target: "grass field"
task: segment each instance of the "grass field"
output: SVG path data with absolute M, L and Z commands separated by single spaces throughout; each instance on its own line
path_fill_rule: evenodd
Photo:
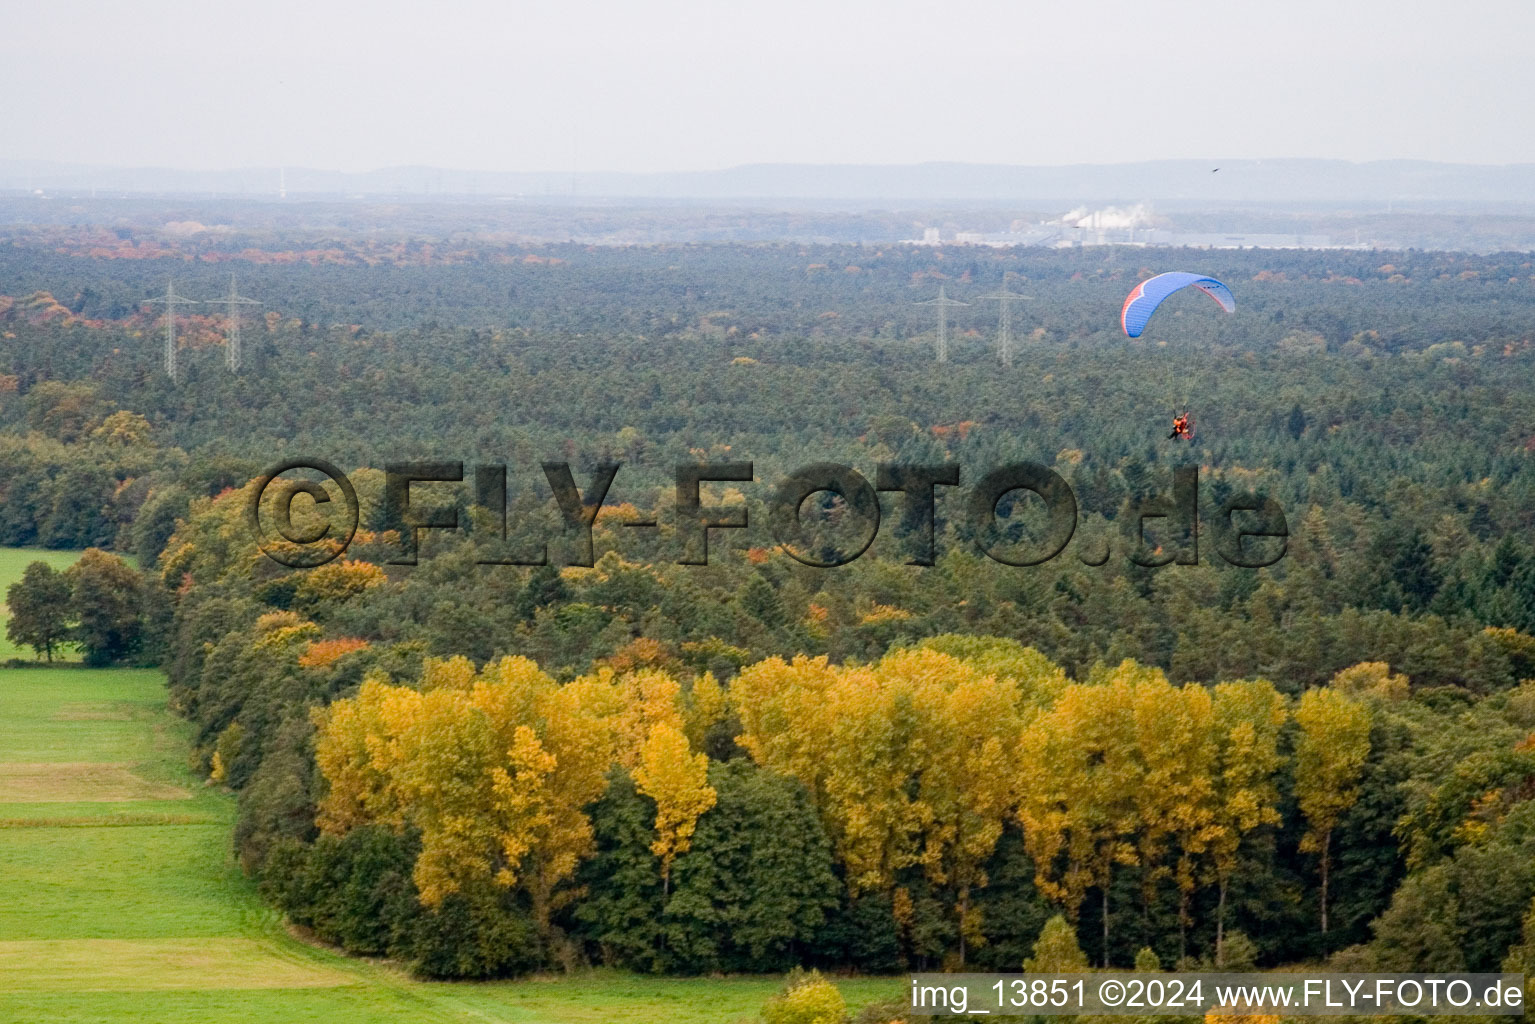
M 345 958 L 298 942 L 262 904 L 229 855 L 233 800 L 192 780 L 184 767 L 187 736 L 166 708 L 163 678 L 150 670 L 0 669 L 0 1022 L 204 1024 L 332 1021 L 347 1024 L 725 1024 L 757 1020 L 757 1010 L 779 985 L 775 978 L 668 979 L 599 971 L 574 976 L 477 984 L 420 983 L 385 965 Z M 842 985 L 851 1006 L 896 997 L 903 986 L 893 979 L 854 979 Z

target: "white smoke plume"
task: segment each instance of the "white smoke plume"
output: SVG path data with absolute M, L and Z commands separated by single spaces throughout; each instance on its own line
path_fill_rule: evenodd
M 1070 227 L 1098 230 L 1108 230 L 1138 228 L 1153 226 L 1154 220 L 1152 212 L 1145 204 L 1137 204 L 1128 208 L 1112 207 L 1091 211 L 1084 207 L 1079 207 L 1063 215 L 1057 223 Z

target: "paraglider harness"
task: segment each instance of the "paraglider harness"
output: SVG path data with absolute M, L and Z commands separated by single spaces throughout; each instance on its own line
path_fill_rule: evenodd
M 1185 412 L 1174 416 L 1172 426 L 1172 431 L 1169 436 L 1169 440 L 1192 440 L 1194 427 L 1192 417 Z

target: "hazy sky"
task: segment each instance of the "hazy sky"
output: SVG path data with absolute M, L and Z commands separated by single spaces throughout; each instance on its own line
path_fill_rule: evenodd
M 934 160 L 1050 164 L 1184 157 L 1416 158 L 1479 163 L 1535 162 L 1535 3 L 1530 0 L 1238 0 L 1229 3 L 1090 0 L 835 3 L 792 0 L 464 2 L 265 2 L 238 4 L 152 0 L 6 0 L 0 39 L 0 157 L 194 168 L 297 165 L 350 170 L 410 163 L 483 170 L 684 170 L 760 162 L 898 163 Z

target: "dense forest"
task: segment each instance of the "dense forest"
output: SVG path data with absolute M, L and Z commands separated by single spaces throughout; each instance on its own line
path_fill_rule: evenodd
M 265 249 L 173 244 L 133 259 L 15 242 L 0 261 L 0 544 L 112 550 L 135 556 L 141 575 L 108 641 L 59 622 L 48 643 L 78 641 L 92 658 L 164 665 L 176 709 L 195 725 L 195 767 L 239 795 L 239 860 L 291 921 L 352 952 L 395 956 L 431 977 L 476 977 L 595 962 L 663 972 L 1020 967 L 1049 919 L 1062 914 L 1094 963 L 1241 966 L 1325 961 L 1358 970 L 1535 969 L 1535 445 L 1535 266 L 1523 255 L 747 246 L 604 248 L 409 242 L 397 260 L 342 235 Z M 883 528 L 865 556 L 832 569 L 804 564 L 768 528 L 773 486 L 801 466 L 839 462 L 874 482 L 880 465 L 956 465 L 961 485 L 937 489 L 932 565 L 909 564 L 923 531 L 894 491 L 881 496 Z M 361 527 L 346 555 L 317 569 L 290 569 L 262 555 L 245 519 L 256 476 L 274 462 L 306 456 L 344 466 L 361 497 Z M 1062 557 L 1027 567 L 988 558 L 965 508 L 967 490 L 992 469 L 1026 461 L 1053 469 L 1076 494 L 1078 527 Z M 225 369 L 220 307 L 194 306 L 180 319 L 182 380 L 160 371 L 163 314 L 141 304 L 174 276 L 180 293 L 214 300 L 233 271 L 264 307 L 244 322 L 244 368 Z M 385 465 L 423 459 L 466 462 L 465 483 L 418 485 L 413 498 L 456 515 L 459 529 L 426 531 L 417 565 L 398 565 L 403 536 L 386 503 Z M 745 510 L 744 529 L 711 531 L 709 565 L 679 559 L 677 465 L 752 462 L 752 479 L 706 486 L 706 503 Z M 1283 558 L 1253 570 L 1219 558 L 1209 526 L 1226 500 L 1262 493 L 1285 512 Z M 1178 468 L 1199 470 L 1199 562 L 1138 565 L 1143 514 L 1173 493 Z M 1141 340 L 1119 333 L 1119 303 L 1136 281 L 1164 269 L 1195 269 L 1228 282 L 1239 308 L 1228 317 L 1198 294 L 1171 298 Z M 585 545 L 565 524 L 540 463 L 565 461 L 583 489 L 604 464 L 622 463 Z M 80 582 L 123 566 L 97 555 L 73 580 L 44 579 L 66 617 L 91 604 Z M 969 307 L 950 310 L 950 361 L 934 363 L 931 299 L 940 286 Z M 507 465 L 505 523 L 472 484 L 474 465 Z M 997 359 L 994 291 L 1014 290 L 1012 365 Z M 1039 510 L 1022 498 L 1005 510 L 1004 540 L 1027 545 Z M 1191 552 L 1192 539 L 1147 523 L 1145 547 Z M 836 536 L 851 509 L 823 501 L 814 526 Z M 1196 414 L 1193 442 L 1166 439 L 1172 413 Z M 548 565 L 492 564 L 547 543 Z

